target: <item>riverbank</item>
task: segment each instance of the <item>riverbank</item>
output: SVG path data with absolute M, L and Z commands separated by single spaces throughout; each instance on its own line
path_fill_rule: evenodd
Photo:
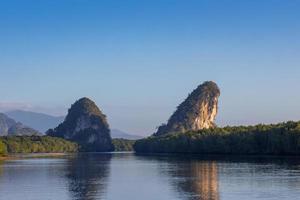
M 24 154 L 20 153 L 22 154 L 9 154 L 5 156 L 0 156 L 0 161 L 11 160 L 21 159 L 32 158 L 45 158 L 58 157 L 62 157 L 68 155 L 68 153 L 32 153 Z
M 65 140 L 61 138 L 52 137 L 46 136 L 2 136 L 4 137 L 0 137 L 0 155 L 4 156 L 6 155 L 18 153 L 24 154 L 31 153 L 66 153 L 77 152 L 78 150 L 78 144 L 75 143 L 70 141 Z
M 168 134 L 160 136 L 154 136 L 137 141 L 134 145 L 134 150 L 138 153 L 173 153 L 196 154 L 226 154 L 230 155 L 234 154 L 245 155 L 300 155 L 300 122 L 288 122 L 284 123 L 267 125 L 245 126 L 205 129 L 197 132 L 178 133 Z

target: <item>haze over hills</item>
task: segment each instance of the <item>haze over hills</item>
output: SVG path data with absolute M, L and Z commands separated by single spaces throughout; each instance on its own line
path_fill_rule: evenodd
M 57 116 L 59 117 L 48 115 L 48 114 L 32 112 L 28 111 L 19 110 L 16 110 L 12 111 L 6 112 L 6 116 L 7 115 L 15 120 L 20 122 L 37 130 L 42 133 L 44 133 L 50 128 L 56 127 L 59 124 L 64 120 L 64 116 Z
M 111 132 L 111 136 L 113 139 L 116 138 L 120 138 L 132 140 L 142 139 L 143 137 L 141 136 L 130 134 L 118 129 L 112 129 Z
M 0 113 L 0 136 L 4 136 L 23 135 L 39 135 L 41 134 L 37 131 L 27 126 L 26 126 L 19 122 L 17 122 L 9 117 L 2 113 Z

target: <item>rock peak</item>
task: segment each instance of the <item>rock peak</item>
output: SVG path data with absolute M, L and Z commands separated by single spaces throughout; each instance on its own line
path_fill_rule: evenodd
M 94 103 L 90 98 L 86 97 L 83 97 L 79 99 L 75 102 L 75 104 L 78 103 L 83 103 L 81 104 L 88 103 Z
M 193 131 L 197 131 L 202 129 L 211 128 L 215 126 L 214 122 L 218 111 L 218 99 L 220 95 L 220 90 L 216 83 L 212 81 L 207 81 L 200 85 L 188 96 L 184 102 L 179 105 L 177 109 L 169 119 L 167 124 L 160 126 L 155 134 L 156 135 L 161 135 L 169 133 L 182 132 Z
M 88 114 L 91 115 L 97 115 L 102 117 L 104 121 L 106 121 L 106 117 L 97 106 L 95 102 L 90 99 L 86 97 L 83 97 L 75 102 L 75 103 L 71 105 L 71 107 L 68 111 L 68 113 L 70 113 L 74 115 Z

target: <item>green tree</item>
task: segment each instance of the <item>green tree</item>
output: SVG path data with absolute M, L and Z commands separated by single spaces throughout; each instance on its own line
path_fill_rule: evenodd
M 0 156 L 3 156 L 7 154 L 7 148 L 4 142 L 0 140 Z

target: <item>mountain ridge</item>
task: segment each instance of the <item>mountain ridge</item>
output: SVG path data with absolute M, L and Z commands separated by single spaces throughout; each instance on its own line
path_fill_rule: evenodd
M 42 133 L 44 133 L 50 128 L 56 127 L 58 125 L 64 120 L 64 116 L 54 116 L 43 113 L 29 111 L 19 110 L 12 110 L 4 113 L 11 118 L 37 130 Z
M 0 136 L 14 136 L 37 135 L 41 135 L 38 131 L 31 128 L 25 125 L 10 118 L 6 115 L 4 113 L 0 113 Z

